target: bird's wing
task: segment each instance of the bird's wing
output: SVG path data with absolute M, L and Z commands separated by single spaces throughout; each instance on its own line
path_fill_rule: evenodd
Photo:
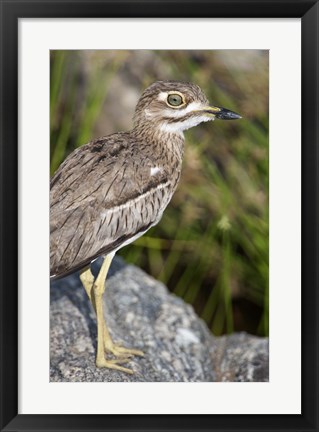
M 92 142 L 76 150 L 65 160 L 52 178 L 50 188 L 50 242 L 51 274 L 59 276 L 69 273 L 88 264 L 99 255 L 111 252 L 136 235 L 145 231 L 159 219 L 171 196 L 167 172 L 163 169 L 155 169 L 154 162 L 150 156 L 144 156 L 143 149 L 136 147 L 128 134 L 116 134 Z

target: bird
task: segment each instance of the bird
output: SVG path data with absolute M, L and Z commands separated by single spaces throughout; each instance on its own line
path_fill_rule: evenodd
M 209 104 L 207 97 L 198 85 L 193 83 L 169 80 L 155 81 L 144 90 L 136 105 L 132 129 L 127 132 L 120 132 L 98 138 L 74 150 L 61 164 L 50 180 L 50 279 L 62 278 L 76 271 L 80 272 L 80 279 L 96 313 L 97 321 L 97 336 L 96 367 L 113 369 L 130 374 L 134 371 L 123 365 L 131 360 L 133 356 L 145 356 L 142 351 L 115 344 L 112 339 L 104 317 L 103 304 L 103 295 L 105 290 L 107 274 L 113 258 L 117 251 L 135 240 L 159 222 L 176 189 L 181 176 L 184 147 L 184 131 L 201 123 L 217 119 L 232 120 L 242 118 L 239 114 L 222 107 Z M 102 255 L 103 263 L 96 278 L 92 274 L 91 263 Z

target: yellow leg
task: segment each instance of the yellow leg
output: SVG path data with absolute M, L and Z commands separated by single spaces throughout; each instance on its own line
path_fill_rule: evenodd
M 105 290 L 105 282 L 110 265 L 113 257 L 110 255 L 105 258 L 98 276 L 95 282 L 89 266 L 80 273 L 80 278 L 90 300 L 97 314 L 98 332 L 97 367 L 106 367 L 120 370 L 128 373 L 132 373 L 131 370 L 117 365 L 117 363 L 122 363 L 127 362 L 132 355 L 144 356 L 143 352 L 138 350 L 125 348 L 114 344 L 112 340 L 109 332 L 105 323 L 103 312 L 103 302 L 102 297 Z M 106 360 L 104 356 L 104 351 L 108 351 L 120 358 L 113 360 Z
M 95 311 L 96 311 L 94 300 L 94 297 L 92 292 L 93 288 L 94 278 L 93 274 L 91 273 L 90 266 L 89 266 L 85 268 L 80 272 L 80 279 L 91 302 L 93 306 Z

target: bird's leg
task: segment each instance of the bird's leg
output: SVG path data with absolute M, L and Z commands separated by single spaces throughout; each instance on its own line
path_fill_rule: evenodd
M 90 266 L 85 267 L 80 273 L 80 279 L 87 294 L 94 308 L 95 312 L 96 312 L 95 304 L 94 301 L 94 297 L 92 293 L 94 280 L 94 277 L 91 271 Z
M 104 324 L 104 346 L 105 350 L 111 352 L 114 356 L 119 357 L 125 357 L 127 358 L 135 355 L 138 356 L 144 356 L 144 353 L 142 351 L 135 349 L 126 348 L 119 345 L 114 344 L 108 329 L 105 323 Z M 105 262 L 107 261 L 109 256 L 110 261 L 108 265 L 107 272 L 111 263 L 112 257 L 112 256 L 108 255 L 105 259 L 100 272 L 101 272 Z M 105 288 L 105 283 L 104 285 L 104 290 Z M 98 278 L 100 275 L 99 273 Z
M 96 286 L 100 286 L 100 291 L 102 291 L 101 298 L 105 290 L 105 282 L 108 270 L 112 260 L 112 256 L 110 255 L 105 258 L 99 274 L 94 284 L 94 277 L 89 267 L 85 268 L 80 274 L 80 278 L 90 300 L 97 314 Z M 142 351 L 134 349 L 128 349 L 118 345 L 114 344 L 108 330 L 104 318 L 103 313 L 102 311 L 103 320 L 103 338 L 104 350 L 110 352 L 119 358 L 113 361 L 121 362 L 128 361 L 129 357 L 135 355 L 142 356 L 144 355 Z M 102 310 L 103 312 L 103 303 L 101 300 L 102 306 Z M 99 333 L 99 327 L 98 330 Z
M 93 288 L 94 281 L 94 277 L 91 271 L 90 266 L 87 267 L 81 271 L 80 275 L 80 279 L 90 300 L 95 312 L 96 312 L 96 308 L 95 299 Z M 105 347 L 106 351 L 109 345 L 110 345 L 108 341 L 110 340 L 112 341 L 108 330 L 105 321 L 104 322 L 103 334 L 105 345 Z
M 114 344 L 108 329 L 104 321 L 103 333 L 104 349 L 107 351 L 111 352 L 114 356 L 119 357 L 130 357 L 135 355 L 140 356 L 144 356 L 143 352 L 139 350 L 126 348 L 119 345 Z M 106 278 L 113 256 L 111 255 L 107 255 L 104 260 L 99 274 L 95 282 L 97 285 L 99 277 L 103 285 L 103 293 L 105 290 L 105 282 Z
M 140 356 L 144 355 L 142 351 L 135 349 L 128 349 L 114 343 L 111 337 L 108 329 L 104 320 L 103 327 L 103 333 L 104 345 L 105 351 L 110 352 L 114 355 L 118 357 L 130 357 L 135 355 Z M 80 277 L 81 281 L 90 300 L 92 304 L 95 311 L 96 312 L 95 298 L 93 290 L 94 278 L 89 266 L 80 272 Z
M 102 299 L 103 291 L 100 297 L 100 302 L 101 306 L 99 306 L 100 310 L 102 307 L 102 319 L 103 323 L 101 332 L 101 324 L 99 324 L 101 317 L 98 321 L 98 346 L 96 363 L 97 367 L 105 367 L 122 371 L 128 373 L 132 374 L 134 372 L 126 367 L 119 366 L 119 364 L 127 362 L 129 358 L 122 358 L 111 360 L 106 360 L 104 356 L 104 343 L 103 339 L 105 330 L 108 333 L 104 319 L 103 314 L 103 310 Z M 95 290 L 94 277 L 91 272 L 90 267 L 86 267 L 80 274 L 81 281 L 90 300 L 96 313 L 97 313 L 97 309 L 96 300 Z M 108 267 L 106 270 L 105 277 L 106 278 Z M 107 262 L 109 268 L 111 257 L 108 264 Z M 102 332 L 102 344 L 101 341 L 101 334 Z M 105 279 L 101 282 L 105 283 Z

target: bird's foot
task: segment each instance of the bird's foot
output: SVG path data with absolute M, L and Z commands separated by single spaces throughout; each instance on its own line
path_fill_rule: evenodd
M 145 355 L 142 351 L 135 349 L 126 348 L 119 345 L 114 344 L 113 342 L 111 343 L 108 341 L 106 341 L 105 346 L 105 351 L 111 353 L 116 357 L 120 359 L 123 358 L 130 358 L 134 356 L 139 356 L 143 357 Z
M 117 359 L 107 360 L 103 357 L 101 358 L 97 358 L 96 361 L 96 366 L 99 368 L 107 368 L 116 370 L 130 374 L 131 374 L 135 373 L 131 369 L 121 366 L 120 365 L 120 364 L 128 362 L 130 360 L 127 358 Z

